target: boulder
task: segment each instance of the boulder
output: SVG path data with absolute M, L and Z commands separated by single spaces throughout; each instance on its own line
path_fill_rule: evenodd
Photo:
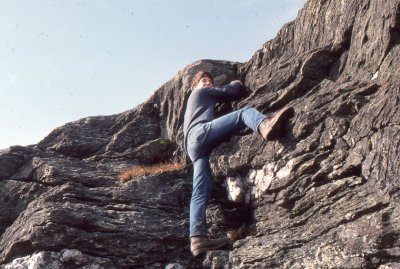
M 267 42 L 245 63 L 209 60 L 202 60 L 188 65 L 162 86 L 143 104 L 117 115 L 90 117 L 60 126 L 35 146 L 14 147 L 0 151 L 0 268 L 331 268 L 398 268 L 400 260 L 400 145 L 400 78 L 400 0 L 373 0 L 325 1 L 308 0 L 294 21 L 284 25 L 275 38 Z M 247 85 L 250 95 L 240 101 L 217 107 L 219 115 L 244 106 L 253 106 L 267 115 L 287 106 L 294 106 L 295 112 L 282 137 L 275 141 L 265 141 L 247 129 L 236 133 L 212 152 L 210 165 L 215 181 L 215 191 L 207 213 L 210 234 L 227 236 L 236 241 L 231 248 L 207 253 L 204 258 L 193 258 L 190 253 L 188 235 L 189 202 L 191 193 L 191 168 L 189 163 L 181 170 L 138 176 L 125 183 L 119 182 L 118 175 L 126 169 L 168 162 L 187 162 L 183 147 L 182 123 L 191 79 L 198 70 L 206 70 L 215 74 L 217 86 L 239 78 Z

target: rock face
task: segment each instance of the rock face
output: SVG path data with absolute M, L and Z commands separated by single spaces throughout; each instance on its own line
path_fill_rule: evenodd
M 85 118 L 57 128 L 37 145 L 0 150 L 0 268 L 198 268 L 203 267 L 215 268 L 400 268 L 400 78 L 400 0 L 309 0 L 293 22 L 286 24 L 274 39 L 269 41 L 245 64 L 217 61 L 199 61 L 187 66 L 158 90 L 148 101 L 133 109 L 117 115 Z M 204 260 L 191 258 L 188 241 L 188 207 L 191 189 L 191 166 L 179 171 L 137 177 L 126 183 L 120 183 L 117 178 L 120 172 L 131 167 L 186 159 L 182 149 L 182 121 L 191 78 L 201 68 L 216 74 L 216 84 L 222 84 L 240 78 L 249 88 L 252 94 L 239 102 L 217 107 L 221 114 L 248 104 L 267 114 L 290 104 L 296 110 L 283 138 L 267 143 L 251 132 L 240 132 L 214 150 L 211 160 L 216 192 L 207 212 L 211 232 L 219 236 L 231 230 L 230 236 L 237 240 L 231 249 L 206 253 Z

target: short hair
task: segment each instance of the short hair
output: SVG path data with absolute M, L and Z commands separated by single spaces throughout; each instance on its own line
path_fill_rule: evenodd
M 200 71 L 196 73 L 192 80 L 191 86 L 192 90 L 199 82 L 203 77 L 206 77 L 210 79 L 213 84 L 214 84 L 214 79 L 211 73 L 206 71 Z

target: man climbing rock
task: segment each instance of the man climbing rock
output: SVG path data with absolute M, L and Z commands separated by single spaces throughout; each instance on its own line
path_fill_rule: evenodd
M 209 169 L 209 157 L 212 150 L 218 145 L 229 138 L 236 130 L 247 126 L 267 140 L 272 140 L 277 138 L 281 133 L 290 116 L 294 111 L 292 107 L 286 108 L 279 111 L 272 117 L 267 117 L 253 108 L 248 106 L 215 119 L 215 114 L 214 110 L 217 103 L 229 102 L 238 100 L 244 96 L 245 87 L 240 80 L 236 80 L 222 87 L 214 87 L 213 76 L 208 72 L 200 71 L 193 78 L 191 86 L 192 92 L 188 100 L 184 120 L 184 126 L 185 148 L 193 164 L 193 188 L 190 206 L 190 236 L 191 252 L 195 257 L 206 252 L 206 251 L 221 248 L 230 243 L 227 238 L 213 239 L 207 238 L 206 219 L 206 204 L 212 192 L 213 184 Z

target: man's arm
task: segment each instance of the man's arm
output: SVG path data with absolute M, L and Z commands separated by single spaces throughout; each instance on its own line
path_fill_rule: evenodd
M 241 81 L 237 80 L 235 80 L 220 88 L 210 88 L 209 91 L 210 96 L 213 96 L 219 102 L 226 102 L 235 101 L 240 99 L 248 94 L 246 88 Z

